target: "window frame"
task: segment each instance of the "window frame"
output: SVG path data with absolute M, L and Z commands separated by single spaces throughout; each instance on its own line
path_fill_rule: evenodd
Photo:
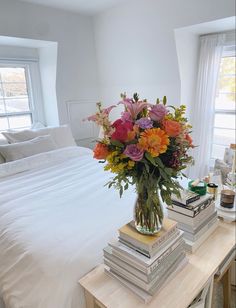
M 2 118 L 6 117 L 7 119 L 12 116 L 29 115 L 31 116 L 31 126 L 36 123 L 40 121 L 44 125 L 44 112 L 42 94 L 41 81 L 39 68 L 39 64 L 38 60 L 24 59 L 4 59 L 0 58 L 0 67 L 17 67 L 25 69 L 25 74 L 27 90 L 29 107 L 29 111 L 16 112 L 8 113 L 4 113 L 0 114 L 1 119 Z M 14 129 L 9 126 L 9 119 L 8 123 L 9 129 Z
M 225 46 L 223 53 L 221 58 L 230 57 L 236 57 L 235 45 L 230 45 L 232 46 Z M 216 109 L 215 107 L 214 114 L 214 119 L 217 114 L 223 114 L 234 115 L 235 117 L 235 109 L 231 110 L 223 109 Z M 213 140 L 214 140 L 212 137 L 211 148 L 211 161 L 214 162 L 217 157 L 213 157 L 213 147 L 214 145 L 221 146 L 225 146 L 225 147 L 229 146 L 229 144 L 221 145 L 223 144 L 214 143 Z M 225 129 L 235 131 L 235 129 L 231 128 L 218 127 L 213 124 L 212 131 L 212 136 L 213 138 L 215 129 Z M 234 95 L 236 99 L 236 93 L 230 92 L 225 92 L 221 94 L 234 94 Z M 232 74 L 235 76 L 236 78 L 236 74 Z M 215 96 L 215 102 L 216 100 L 216 94 Z M 220 74 L 218 77 L 218 81 L 219 79 L 219 78 Z

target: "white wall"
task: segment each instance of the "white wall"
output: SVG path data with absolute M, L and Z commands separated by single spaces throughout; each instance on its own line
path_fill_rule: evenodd
M 142 96 L 146 96 L 149 99 L 155 99 L 157 95 L 160 97 L 167 95 L 171 104 L 176 105 L 180 103 L 181 89 L 181 85 L 175 41 L 175 36 L 174 29 L 222 18 L 234 15 L 234 0 L 174 0 L 133 0 L 98 15 L 94 18 L 95 37 L 101 90 L 101 94 L 106 103 L 112 103 L 118 99 L 119 94 L 122 90 L 131 93 L 138 90 Z M 195 48 L 195 44 L 191 46 L 186 44 L 185 48 Z M 186 95 L 186 100 L 191 99 L 191 95 Z M 186 63 L 192 60 L 186 58 Z
M 68 119 L 65 102 L 69 100 L 90 99 L 98 99 L 97 75 L 94 43 L 92 18 L 68 12 L 13 0 L 0 0 L 0 35 L 5 36 L 25 38 L 58 42 L 57 67 L 57 72 L 56 87 L 58 107 L 58 115 L 60 123 L 67 123 Z
M 49 43 L 49 44 L 38 49 L 39 54 L 40 62 L 39 61 L 40 69 L 41 80 L 44 108 L 46 124 L 50 126 L 57 126 L 59 122 L 58 108 L 57 103 L 56 83 L 57 71 L 57 51 L 58 47 L 57 43 Z

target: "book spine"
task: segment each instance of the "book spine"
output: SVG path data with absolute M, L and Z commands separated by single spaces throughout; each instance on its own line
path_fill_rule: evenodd
M 200 195 L 195 195 L 197 196 L 194 196 L 186 200 L 186 205 L 187 205 L 195 201 L 200 199 Z
M 172 203 L 177 206 L 179 206 L 186 209 L 186 208 L 190 210 L 195 210 L 196 208 L 196 210 L 203 207 L 203 208 L 206 207 L 212 203 L 212 198 L 209 197 L 209 198 L 195 206 L 194 207 L 190 205 L 186 205 L 182 203 L 181 202 L 176 200 L 172 200 Z
M 184 251 L 183 244 L 184 242 L 182 238 L 181 241 L 176 242 L 175 245 L 172 246 L 165 252 L 151 265 L 149 269 L 150 273 L 150 274 L 155 273 L 156 270 L 163 261 L 164 260 L 170 256 L 174 251 L 176 248 L 181 246 Z
M 125 245 L 139 253 L 140 253 L 146 257 L 147 257 L 150 259 L 154 257 L 158 252 L 159 251 L 171 241 L 172 241 L 175 236 L 179 235 L 179 231 L 176 227 L 175 232 L 170 233 L 169 237 L 164 240 L 157 246 L 153 249 L 151 250 L 147 250 L 139 246 L 137 246 L 130 242 L 119 237 L 119 241 L 124 245 Z
M 157 249 L 158 245 L 159 246 L 165 241 L 173 234 L 177 231 L 177 225 L 175 225 L 175 226 L 166 232 L 166 234 L 165 234 L 156 242 L 149 248 L 149 252 L 150 254 L 152 250 Z

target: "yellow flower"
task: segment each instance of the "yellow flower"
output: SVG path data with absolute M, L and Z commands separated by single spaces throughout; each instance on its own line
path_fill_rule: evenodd
M 159 128 L 153 128 L 149 129 L 146 129 L 142 134 L 141 132 L 141 136 L 139 139 L 138 146 L 142 149 L 148 152 L 153 156 L 151 157 L 156 157 L 163 153 L 165 153 L 169 144 L 169 140 L 168 136 L 165 132 L 165 131 Z
M 105 171 L 110 171 L 114 173 L 121 173 L 127 170 L 131 170 L 134 167 L 135 163 L 134 161 L 130 160 L 127 161 L 127 156 L 123 154 L 118 152 L 119 151 L 114 151 L 108 155 L 106 159 L 108 163 L 107 164 L 104 168 Z

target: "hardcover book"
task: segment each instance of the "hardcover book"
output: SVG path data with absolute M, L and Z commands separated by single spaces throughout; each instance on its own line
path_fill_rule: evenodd
M 213 198 L 210 194 L 206 194 L 206 195 L 200 197 L 195 201 L 186 205 L 186 204 L 181 201 L 181 199 L 176 198 L 172 198 L 172 203 L 178 206 L 190 209 L 192 209 L 192 210 L 197 208 L 208 204 L 212 202 Z
M 177 236 L 176 236 L 161 250 L 152 258 L 149 258 L 145 256 L 123 244 L 118 241 L 114 241 L 108 245 L 111 246 L 113 255 L 127 263 L 131 264 L 140 270 L 146 273 L 147 274 L 149 274 L 156 270 L 160 262 L 161 258 L 165 256 L 166 254 L 170 253 L 182 242 L 183 238 L 183 231 L 179 231 Z
M 185 242 L 185 246 L 186 250 L 192 253 L 194 253 L 198 248 L 201 244 L 203 244 L 206 239 L 214 232 L 218 225 L 218 220 L 216 220 L 216 222 L 200 237 L 197 241 L 193 242 L 186 239 Z
M 200 212 L 197 216 L 193 217 L 190 217 L 182 213 L 180 213 L 168 208 L 168 217 L 180 223 L 182 223 L 188 225 L 193 229 L 197 229 L 205 220 L 215 212 L 215 204 L 213 201 L 207 208 Z
M 153 255 L 153 251 L 155 250 L 156 251 L 159 246 L 169 238 L 172 234 L 176 232 L 177 228 L 177 223 L 174 221 L 164 217 L 162 229 L 156 234 L 147 236 L 137 232 L 137 230 L 133 227 L 132 222 L 125 225 L 123 227 L 119 229 L 119 233 L 120 239 L 140 249 L 141 250 L 148 252 L 149 256 Z
M 109 267 L 105 267 L 105 273 L 111 277 L 114 278 L 120 282 L 126 287 L 128 288 L 133 292 L 141 299 L 142 299 L 145 304 L 149 303 L 151 301 L 152 297 L 152 295 L 151 295 L 142 289 L 136 286 L 127 280 L 114 273 L 110 271 Z M 170 274 L 167 278 L 159 288 L 156 292 L 158 292 L 170 282 L 178 273 L 179 272 L 187 265 L 188 261 L 185 257 L 183 260 L 176 269 L 172 272 Z
M 200 199 L 200 195 L 196 193 L 189 190 L 188 190 L 184 189 L 186 190 L 180 191 L 180 193 L 181 197 L 179 198 L 175 195 L 173 194 L 171 197 L 172 200 L 175 200 L 186 206 L 187 205 L 195 201 Z
M 162 255 L 162 256 L 158 258 L 158 262 L 156 264 L 156 268 L 154 268 L 152 272 L 148 273 L 139 269 L 140 268 L 136 266 L 132 263 L 128 263 L 124 261 L 112 254 L 112 250 L 109 246 L 104 249 L 104 263 L 110 267 L 113 268 L 120 268 L 127 271 L 147 283 L 148 283 L 155 279 L 159 276 L 163 274 L 163 270 L 164 272 L 174 261 L 177 256 L 185 250 L 184 246 L 185 244 L 183 240 L 180 241 L 182 242 L 176 243 L 179 245 L 173 247 L 173 250 L 170 250 Z

